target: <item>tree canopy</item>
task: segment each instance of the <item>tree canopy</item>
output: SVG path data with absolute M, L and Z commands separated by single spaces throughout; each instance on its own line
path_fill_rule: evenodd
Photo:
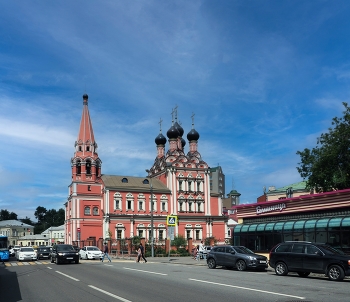
M 343 102 L 345 109 L 341 118 L 336 117 L 332 119 L 332 127 L 328 128 L 328 133 L 324 133 L 318 138 L 316 147 L 311 150 L 306 148 L 302 151 L 298 151 L 297 154 L 300 155 L 301 160 L 297 169 L 302 178 L 306 180 L 307 188 L 318 192 L 324 192 L 343 189 L 350 188 L 350 179 L 349 175 L 350 167 L 350 108 L 347 103 Z
M 16 213 L 12 212 L 11 213 L 6 209 L 0 209 L 0 220 L 19 220 L 24 223 L 26 223 L 30 225 L 34 225 L 34 233 L 37 234 L 41 233 L 45 230 L 52 226 L 60 226 L 64 224 L 65 218 L 65 212 L 63 208 L 58 210 L 54 209 L 47 210 L 45 207 L 39 206 L 35 210 L 34 214 L 35 218 L 39 221 L 36 223 L 31 221 L 31 219 L 27 217 L 23 219 L 18 219 Z

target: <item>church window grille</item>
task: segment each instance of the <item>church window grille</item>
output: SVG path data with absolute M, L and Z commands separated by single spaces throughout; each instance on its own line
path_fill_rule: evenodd
M 88 206 L 87 205 L 84 209 L 84 214 L 87 215 L 91 215 L 91 208 Z
M 117 230 L 117 239 L 122 239 L 122 230 Z
M 99 211 L 98 207 L 93 207 L 93 215 L 99 215 Z
M 115 209 L 120 209 L 120 200 L 115 200 Z
M 141 200 L 139 200 L 139 210 L 143 210 L 143 201 Z

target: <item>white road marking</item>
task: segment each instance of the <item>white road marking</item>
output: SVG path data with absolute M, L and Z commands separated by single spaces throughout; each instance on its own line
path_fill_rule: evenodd
M 111 293 L 96 287 L 92 285 L 87 285 L 91 288 L 101 292 L 112 297 L 124 302 L 130 302 L 132 301 L 123 298 L 119 296 L 115 295 Z
M 52 269 L 52 267 L 47 267 L 48 269 Z
M 137 271 L 146 273 L 153 274 L 163 275 L 165 276 L 169 274 L 166 274 L 154 272 L 142 270 L 129 268 L 124 267 L 124 269 L 129 270 Z
M 250 288 L 243 287 L 231 285 L 226 284 L 218 283 L 207 281 L 202 280 L 194 279 L 189 278 L 189 280 L 197 282 L 207 283 L 210 284 L 222 286 L 229 287 L 246 290 L 258 292 L 264 293 L 281 296 L 290 297 L 300 299 L 305 299 L 305 297 L 296 296 L 290 295 L 274 292 L 267 291 Z
M 58 273 L 62 275 L 75 281 L 79 281 L 79 279 L 77 279 L 68 275 L 65 274 L 59 271 L 55 271 Z

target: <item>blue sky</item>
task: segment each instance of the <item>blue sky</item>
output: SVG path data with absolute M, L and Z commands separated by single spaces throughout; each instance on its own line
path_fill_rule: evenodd
M 89 107 L 103 173 L 130 176 L 144 176 L 156 157 L 155 137 L 159 134 L 159 119 L 163 119 L 162 131 L 164 135 L 171 125 L 171 109 L 178 105 L 178 117 L 186 134 L 191 130 L 191 114 L 195 114 L 195 128 L 200 134 L 198 149 L 205 161 L 212 167 L 221 165 L 226 177 L 226 194 L 233 188 L 241 193 L 241 203 L 252 203 L 262 194 L 264 186 L 284 186 L 302 180 L 296 169 L 300 159 L 295 152 L 316 146 L 316 139 L 329 128 L 333 117 L 342 115 L 342 102 L 348 102 L 350 93 L 350 1 L 195 1 L 64 1 L 10 1 L 0 0 L 0 139 L 2 143 L 0 166 L 0 208 L 17 213 L 19 218 L 29 217 L 34 220 L 34 211 L 39 206 L 59 210 L 67 200 L 71 174 L 70 160 L 74 153 L 74 143 L 77 137 L 82 110 L 82 94 L 89 94 Z M 184 151 L 188 153 L 188 141 Z

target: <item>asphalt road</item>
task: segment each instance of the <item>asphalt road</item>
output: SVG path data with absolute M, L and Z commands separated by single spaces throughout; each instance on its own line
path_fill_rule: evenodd
M 164 301 L 170 302 L 175 301 L 238 301 L 243 302 L 258 301 L 263 302 L 280 301 L 350 301 L 350 278 L 340 282 L 332 282 L 320 275 L 312 275 L 304 279 L 292 274 L 285 277 L 277 277 L 271 269 L 265 272 L 246 271 L 242 272 L 220 268 L 212 270 L 207 268 L 204 261 L 197 262 L 189 258 L 185 259 L 153 259 L 149 258 L 146 264 L 128 260 L 114 259 L 112 263 L 96 261 L 83 261 L 79 264 L 64 264 L 60 265 L 52 264 L 48 261 L 42 261 L 18 264 L 15 260 L 10 261 L 7 266 L 0 264 L 0 301 L 8 302 L 21 301 L 48 301 L 52 302 L 61 301 L 131 301 L 135 302 Z

